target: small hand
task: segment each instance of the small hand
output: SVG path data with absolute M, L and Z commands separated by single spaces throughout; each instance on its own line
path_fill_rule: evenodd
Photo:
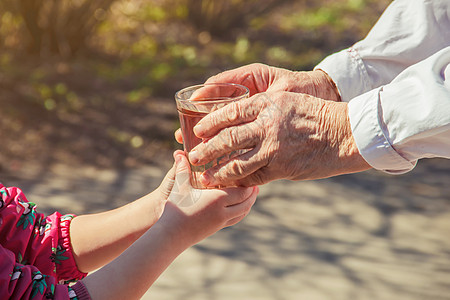
M 170 194 L 174 185 L 175 181 L 175 174 L 176 166 L 175 161 L 173 165 L 171 168 L 167 173 L 159 186 L 156 190 L 159 194 L 161 198 L 162 199 L 166 200 Z
M 192 245 L 221 229 L 235 224 L 242 220 L 249 212 L 256 199 L 259 190 L 257 187 L 245 188 L 241 187 L 235 188 L 218 189 L 198 190 L 191 187 L 189 180 L 189 164 L 182 151 L 178 151 L 174 154 L 177 163 L 176 170 L 176 177 L 174 187 L 170 195 L 160 222 L 163 223 L 178 236 L 182 236 L 184 240 L 178 241 L 184 245 L 188 244 Z M 179 233 L 182 230 L 183 234 Z

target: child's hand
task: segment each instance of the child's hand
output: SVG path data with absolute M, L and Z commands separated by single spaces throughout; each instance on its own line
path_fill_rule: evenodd
M 84 283 L 93 299 L 140 299 L 150 286 L 178 255 L 190 246 L 200 241 L 224 227 L 235 224 L 248 214 L 256 199 L 258 188 L 231 188 L 220 190 L 194 190 L 189 183 L 189 165 L 187 159 L 180 150 L 175 153 L 176 165 L 176 179 L 171 175 L 174 170 L 169 171 L 161 186 L 166 190 L 172 190 L 161 218 L 135 242 L 125 250 L 122 254 L 109 264 L 83 279 Z M 127 228 L 133 227 L 139 219 L 143 219 L 150 213 L 139 205 L 134 206 L 144 216 L 136 218 L 136 214 L 129 214 L 130 209 L 121 210 L 128 219 L 124 222 L 100 222 L 108 226 L 106 232 L 118 233 L 122 237 L 129 237 Z M 89 226 L 78 229 L 80 235 L 91 230 Z M 106 255 L 99 253 L 93 257 L 97 260 Z M 103 250 L 103 244 L 97 243 L 94 248 L 99 247 Z M 124 247 L 117 247 L 122 252 Z M 178 207 L 177 203 L 184 205 Z M 94 222 L 99 222 L 96 217 Z M 125 222 L 128 226 L 122 226 Z M 115 225 L 113 230 L 109 229 Z M 128 242 L 123 245 L 128 246 Z
M 174 185 L 175 179 L 175 168 L 176 170 L 175 163 L 174 163 L 172 167 L 167 173 L 159 186 L 155 191 L 156 192 L 157 192 L 164 201 L 167 200 L 167 199 L 171 192 Z
M 187 159 L 181 151 L 177 151 L 174 156 L 176 160 L 176 177 L 173 189 L 170 195 L 163 214 L 159 223 L 163 225 L 168 232 L 167 233 L 173 235 L 178 246 L 185 248 L 194 244 L 213 234 L 222 228 L 236 224 L 246 216 L 255 202 L 259 189 L 256 187 L 244 188 L 240 187 L 236 188 L 216 189 L 199 190 L 191 187 L 189 180 L 189 165 Z

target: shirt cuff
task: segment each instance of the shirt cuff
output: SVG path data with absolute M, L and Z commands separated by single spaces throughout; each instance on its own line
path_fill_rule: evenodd
M 327 73 L 334 81 L 340 93 L 342 101 L 348 102 L 355 97 L 367 91 L 371 90 L 371 86 L 368 74 L 363 62 L 355 48 L 352 47 L 338 52 L 327 57 L 313 69 L 320 69 Z
M 349 111 L 349 117 L 351 125 L 352 133 L 359 151 L 362 156 L 366 161 L 370 165 L 374 168 L 380 170 L 393 174 L 403 174 L 413 169 L 418 161 L 410 162 L 400 155 L 392 146 L 385 134 L 386 127 L 381 117 L 382 115 L 379 111 L 380 107 L 379 94 L 382 88 L 378 88 L 361 95 L 355 98 L 348 103 Z

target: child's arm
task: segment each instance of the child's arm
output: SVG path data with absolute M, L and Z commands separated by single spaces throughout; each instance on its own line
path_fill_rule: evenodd
M 153 192 L 123 207 L 109 212 L 77 217 L 55 213 L 47 217 L 36 212 L 36 205 L 28 201 L 21 190 L 13 187 L 7 188 L 0 184 L 0 223 L 1 227 L 0 236 L 0 281 L 5 284 L 0 284 L 0 294 L 8 298 L 25 299 L 31 295 L 34 299 L 49 297 L 66 299 L 68 294 L 74 293 L 68 286 L 57 284 L 61 280 L 78 280 L 87 275 L 79 272 L 76 263 L 81 264 L 83 269 L 88 271 L 105 264 L 117 256 L 158 220 L 174 183 L 175 169 L 171 168 L 160 186 Z M 78 283 L 73 288 L 83 288 Z M 71 242 L 74 246 L 75 256 L 72 250 Z
M 198 201 L 188 207 L 180 207 L 171 202 L 167 203 L 161 219 L 127 250 L 115 260 L 106 266 L 82 280 L 93 299 L 139 299 L 159 276 L 177 256 L 189 247 L 224 227 L 232 225 L 240 221 L 250 210 L 255 201 L 259 188 L 232 188 L 221 190 L 197 190 L 193 193 L 190 186 L 186 180 L 188 164 L 185 157 L 178 155 L 177 174 L 174 190 L 168 198 L 177 202 L 182 194 L 191 201 L 193 197 L 198 197 Z
M 129 204 L 113 210 L 101 213 L 79 216 L 74 218 L 70 226 L 70 236 L 73 254 L 79 270 L 83 272 L 88 272 L 96 269 L 104 265 L 114 259 L 135 241 L 158 220 L 161 215 L 168 196 L 173 186 L 175 171 L 174 166 L 167 174 L 160 186 L 154 191 L 147 195 Z
M 178 165 L 175 186 L 169 197 L 171 201 L 166 203 L 164 212 L 160 220 L 137 241 L 115 260 L 70 288 L 66 285 L 58 284 L 56 277 L 43 274 L 36 266 L 17 263 L 16 253 L 0 245 L 0 279 L 4 284 L 0 284 L 0 295 L 14 299 L 45 299 L 49 297 L 56 299 L 66 299 L 74 297 L 78 299 L 89 299 L 86 289 L 87 288 L 93 299 L 139 299 L 158 277 L 177 256 L 187 248 L 224 227 L 232 225 L 238 222 L 248 213 L 256 198 L 258 188 L 235 188 L 220 190 L 192 190 L 188 178 L 188 165 L 186 157 L 177 155 L 181 161 Z M 11 192 L 5 199 L 20 198 L 26 201 L 25 197 L 14 189 L 8 191 L 2 187 L 0 192 L 5 193 Z M 182 205 L 194 203 L 186 207 L 178 207 L 174 202 Z M 3 208 L 7 203 L 1 202 Z M 162 191 L 168 191 L 165 187 Z M 29 220 L 21 217 L 21 220 Z

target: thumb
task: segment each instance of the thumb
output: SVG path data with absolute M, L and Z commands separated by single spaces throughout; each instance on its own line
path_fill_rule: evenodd
M 188 160 L 185 155 L 183 151 L 176 151 L 174 154 L 175 162 L 176 166 L 175 171 L 175 176 L 176 180 L 186 175 L 188 176 L 190 171 L 190 166 Z
M 174 184 L 175 186 L 179 185 L 180 180 L 186 181 L 186 176 L 189 181 L 189 164 L 186 159 L 183 151 L 175 151 L 174 156 L 175 162 L 162 181 L 158 189 L 166 200 L 170 194 L 173 190 L 177 190 L 179 188 L 174 188 Z M 184 178 L 179 178 L 177 183 L 175 185 L 176 177 L 182 177 Z M 184 157 L 184 162 L 182 161 Z
M 188 161 L 183 151 L 178 151 L 174 153 L 174 157 L 176 162 L 175 181 L 174 186 L 168 198 L 170 201 L 180 207 L 184 207 L 189 206 L 195 203 L 195 197 L 192 197 L 192 193 L 194 190 L 190 183 L 190 166 Z
M 178 128 L 175 132 L 174 134 L 175 138 L 178 143 L 183 144 L 183 141 L 182 132 L 180 128 Z
M 158 188 L 158 189 L 165 199 L 167 199 L 173 187 L 175 180 L 175 173 L 176 167 L 175 162 L 169 171 L 168 171 Z

